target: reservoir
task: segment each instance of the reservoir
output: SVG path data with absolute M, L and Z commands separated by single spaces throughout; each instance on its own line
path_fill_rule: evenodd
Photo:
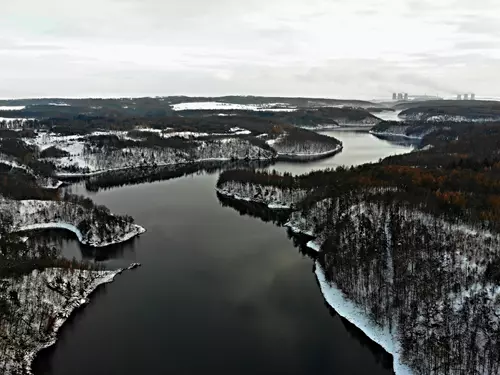
M 141 268 L 118 275 L 114 282 L 101 287 L 92 295 L 90 304 L 75 313 L 61 329 L 57 343 L 39 354 L 33 366 L 36 375 L 62 375 L 221 374 L 298 374 L 379 375 L 392 374 L 392 358 L 365 337 L 362 332 L 338 316 L 325 302 L 313 272 L 314 261 L 296 247 L 285 229 L 222 205 L 215 192 L 218 173 L 200 173 L 172 180 L 128 186 L 91 193 L 85 192 L 83 184 L 72 187 L 73 192 L 88 195 L 98 204 L 106 205 L 115 213 L 132 215 L 136 222 L 148 230 L 144 235 L 125 244 L 94 251 L 81 247 L 71 235 L 57 232 L 65 257 L 95 258 L 111 267 L 124 267 L 133 262 L 143 263 Z M 393 154 L 409 152 L 412 147 L 378 139 L 367 133 L 348 131 L 324 132 L 344 142 L 344 151 L 330 158 L 305 164 L 278 163 L 268 168 L 299 174 L 313 170 L 372 162 Z

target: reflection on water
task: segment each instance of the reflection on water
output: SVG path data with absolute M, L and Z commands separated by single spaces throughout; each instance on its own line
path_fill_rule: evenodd
M 88 193 L 84 184 L 72 186 L 73 192 L 90 195 L 96 203 L 108 206 L 112 212 L 129 214 L 148 231 L 136 240 L 111 248 L 87 249 L 70 236 L 58 231 L 53 233 L 59 237 L 66 256 L 103 259 L 106 264 L 122 266 L 135 261 L 142 263 L 143 267 L 120 275 L 114 283 L 101 288 L 92 296 L 91 303 L 74 315 L 70 323 L 62 327 L 57 344 L 38 356 L 34 365 L 35 374 L 54 375 L 78 375 L 197 374 L 206 372 L 224 374 L 311 374 L 390 375 L 392 371 L 381 349 L 326 308 L 314 274 L 311 257 L 316 256 L 305 247 L 305 238 L 296 237 L 277 225 L 283 222 L 283 218 L 265 211 L 262 207 L 233 203 L 217 197 L 214 189 L 218 174 L 202 173 L 181 178 Z M 299 166 L 286 163 L 276 163 L 283 171 L 287 165 L 297 170 L 318 169 L 330 164 L 349 163 L 348 154 L 352 155 L 351 165 L 367 158 L 366 151 L 353 149 L 355 143 L 369 145 L 369 153 L 374 161 L 386 154 L 404 151 L 399 145 L 388 151 L 387 144 L 366 134 L 343 133 L 344 151 L 330 159 Z M 381 146 L 380 156 L 375 151 L 374 140 Z
M 275 170 L 282 173 L 287 172 L 294 174 L 304 174 L 316 170 L 325 169 L 329 168 L 333 169 L 339 166 L 348 166 L 376 162 L 386 157 L 409 152 L 416 147 L 416 141 L 402 139 L 394 140 L 382 140 L 368 133 L 364 128 L 362 132 L 355 132 L 343 130 L 326 131 L 321 133 L 325 135 L 334 137 L 343 142 L 343 148 L 342 152 L 332 157 L 307 164 L 299 164 L 291 162 L 279 162 L 266 168 L 269 170 Z
M 96 248 L 81 244 L 77 239 L 75 234 L 69 231 L 62 229 L 45 229 L 43 230 L 31 231 L 28 241 L 37 241 L 60 249 L 61 256 L 68 259 L 72 259 L 99 262 L 111 268 L 123 268 L 134 262 L 136 258 L 135 253 L 135 248 L 140 246 L 140 236 L 132 239 L 124 243 L 111 245 L 104 248 Z
M 277 225 L 282 225 L 286 222 L 288 211 L 284 212 L 281 210 L 272 210 L 261 204 L 227 198 L 217 193 L 218 199 L 223 207 L 231 207 L 241 215 L 245 215 L 261 219 L 265 222 L 272 222 Z M 382 347 L 374 342 L 358 328 L 346 319 L 338 315 L 334 309 L 324 299 L 324 304 L 332 317 L 338 317 L 350 335 L 362 344 L 366 348 L 370 350 L 377 362 L 381 364 L 385 369 L 392 369 L 392 356 L 385 351 Z M 317 283 L 318 289 L 321 289 L 315 275 L 316 260 L 318 253 L 306 246 L 307 242 L 311 239 L 309 236 L 294 233 L 291 229 L 286 227 L 288 238 L 292 240 L 294 247 L 298 249 L 299 253 L 312 259 L 312 271 Z

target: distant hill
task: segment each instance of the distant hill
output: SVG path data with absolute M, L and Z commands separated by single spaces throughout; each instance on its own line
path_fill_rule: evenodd
M 491 121 L 496 121 L 500 120 L 500 102 L 494 101 L 467 101 L 445 100 L 439 101 L 430 101 L 417 103 L 405 104 L 406 108 L 401 112 L 399 116 L 404 119 L 415 121 L 472 121 L 476 122 Z M 398 104 L 395 108 L 403 109 Z

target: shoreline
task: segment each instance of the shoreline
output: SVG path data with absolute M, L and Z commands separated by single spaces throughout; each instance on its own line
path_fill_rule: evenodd
M 93 247 L 98 248 L 106 247 L 111 245 L 118 244 L 125 242 L 137 236 L 146 232 L 145 228 L 137 224 L 133 224 L 135 231 L 131 231 L 125 234 L 117 240 L 109 242 L 102 242 L 98 243 L 94 242 L 90 242 L 84 239 L 82 233 L 78 228 L 71 224 L 60 222 L 53 222 L 49 223 L 30 224 L 19 227 L 14 229 L 15 232 L 20 232 L 44 229 L 62 229 L 67 230 L 73 233 L 77 236 L 79 242 L 84 245 Z
M 393 357 L 393 370 L 396 375 L 414 375 L 413 371 L 406 365 L 402 363 L 400 342 L 397 338 L 397 332 L 391 332 L 385 327 L 378 326 L 371 321 L 362 308 L 344 296 L 343 292 L 332 283 L 328 282 L 320 264 L 316 260 L 315 265 L 315 274 L 322 294 L 326 302 L 342 317 L 358 328 L 371 340 L 382 347 L 385 351 Z
M 424 136 L 414 136 L 403 134 L 391 133 L 379 132 L 373 131 L 369 131 L 369 133 L 375 136 L 386 137 L 397 137 L 401 138 L 419 140 L 423 140 Z
M 141 165 L 129 167 L 115 168 L 83 173 L 85 172 L 74 172 L 76 173 L 68 172 L 59 172 L 55 173 L 55 177 L 66 178 L 70 179 L 75 178 L 83 178 L 96 176 L 111 172 L 115 172 L 119 171 L 130 170 L 145 168 L 157 168 L 173 166 L 179 166 L 179 167 L 196 164 L 202 164 L 208 162 L 216 162 L 247 161 L 251 162 L 266 161 L 272 161 L 276 159 L 263 158 L 255 159 L 248 159 L 218 158 L 208 158 L 206 159 L 201 159 L 193 161 L 189 161 L 177 163 L 161 163 L 154 165 Z
M 251 162 L 268 161 L 272 162 L 285 161 L 297 161 L 295 162 L 312 161 L 317 160 L 335 155 L 343 150 L 343 145 L 339 145 L 334 149 L 319 153 L 311 153 L 297 154 L 279 153 L 278 151 L 274 158 L 257 158 L 251 159 L 239 158 L 213 158 L 201 159 L 177 163 L 161 163 L 154 165 L 124 167 L 101 170 L 89 172 L 56 172 L 53 177 L 67 179 L 74 179 L 98 176 L 106 173 L 145 168 L 177 167 L 181 167 L 189 165 L 213 162 L 242 162 L 246 161 Z
M 314 261 L 315 269 L 314 271 L 324 299 L 337 313 L 356 327 L 367 336 L 370 340 L 379 345 L 389 354 L 393 357 L 393 370 L 396 375 L 414 375 L 412 370 L 402 362 L 400 352 L 400 343 L 397 337 L 397 329 L 390 333 L 386 327 L 379 327 L 366 316 L 364 309 L 345 297 L 342 291 L 333 284 L 328 282 L 324 273 L 318 261 Z M 305 245 L 310 249 L 317 253 L 321 253 L 321 245 L 317 240 L 317 235 L 311 230 L 302 230 L 297 227 L 290 220 L 282 226 L 289 229 L 296 234 L 304 235 L 313 238 Z M 247 198 L 240 197 L 236 194 L 231 195 L 222 193 L 221 194 L 232 199 L 262 204 L 273 210 L 269 205 Z M 218 193 L 220 189 L 216 189 Z
M 104 285 L 113 282 L 116 276 L 121 274 L 127 270 L 131 270 L 141 265 L 137 263 L 133 263 L 127 268 L 110 271 L 99 271 L 105 273 L 100 277 L 96 278 L 85 290 L 80 298 L 75 297 L 69 298 L 66 305 L 60 313 L 60 316 L 55 321 L 47 340 L 23 355 L 23 369 L 26 374 L 33 374 L 32 366 L 35 359 L 42 351 L 56 344 L 58 337 L 58 333 L 61 328 L 71 316 L 84 306 L 90 303 L 90 299 L 91 295 Z
M 333 156 L 339 153 L 343 150 L 343 145 L 341 144 L 334 149 L 320 153 L 316 153 L 310 154 L 311 153 L 298 154 L 278 153 L 276 160 L 279 161 L 295 161 L 299 162 L 302 161 L 306 162 L 311 161 L 318 160 L 332 156 Z

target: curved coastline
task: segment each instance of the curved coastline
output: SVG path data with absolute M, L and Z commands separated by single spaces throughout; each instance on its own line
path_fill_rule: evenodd
M 329 157 L 333 156 L 343 151 L 343 145 L 341 144 L 334 149 L 330 150 L 320 153 L 278 153 L 276 160 L 279 161 L 289 161 L 306 162 L 318 160 Z
M 78 239 L 81 244 L 86 245 L 93 247 L 100 248 L 108 246 L 125 242 L 137 236 L 146 232 L 146 229 L 134 223 L 134 231 L 130 231 L 114 241 L 106 242 L 101 242 L 89 241 L 84 238 L 81 232 L 78 228 L 71 224 L 60 222 L 50 222 L 48 223 L 34 224 L 24 225 L 14 229 L 16 232 L 20 232 L 33 230 L 48 229 L 62 229 L 70 231 L 76 235 Z
M 371 340 L 382 347 L 387 353 L 393 356 L 393 369 L 396 375 L 413 375 L 412 371 L 409 367 L 402 363 L 402 359 L 400 353 L 400 344 L 398 339 L 397 330 L 389 332 L 386 327 L 382 328 L 371 322 L 369 318 L 361 307 L 352 302 L 344 296 L 343 292 L 327 281 L 320 264 L 316 260 L 315 265 L 315 274 L 322 294 L 325 300 L 337 313 L 359 329 Z M 310 230 L 306 231 L 298 228 L 290 220 L 282 226 L 289 228 L 294 233 L 304 235 L 313 238 L 305 245 L 310 249 L 318 253 L 321 251 L 321 243 L 317 242 L 317 236 Z M 217 188 L 216 192 L 230 199 L 240 200 L 260 204 L 267 206 L 271 211 L 279 208 L 272 205 L 249 198 L 242 197 Z M 286 208 L 291 210 L 292 208 L 288 206 Z
M 23 369 L 26 374 L 33 374 L 32 367 L 35 357 L 44 350 L 52 346 L 57 342 L 58 336 L 58 332 L 68 319 L 81 308 L 90 303 L 90 297 L 95 292 L 103 285 L 113 282 L 116 276 L 127 270 L 131 270 L 138 267 L 141 264 L 133 263 L 128 268 L 111 271 L 101 271 L 103 275 L 95 279 L 83 292 L 81 296 L 69 298 L 66 304 L 55 321 L 47 339 L 44 343 L 39 344 L 38 346 L 24 354 L 23 359 Z

